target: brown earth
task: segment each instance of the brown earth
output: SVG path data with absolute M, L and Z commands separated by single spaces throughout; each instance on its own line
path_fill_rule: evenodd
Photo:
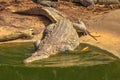
M 12 32 L 23 30 L 30 29 L 34 29 L 35 33 L 37 33 L 37 34 L 42 32 L 43 28 L 51 22 L 43 16 L 29 15 L 24 15 L 14 14 L 11 12 L 17 11 L 21 11 L 30 10 L 32 8 L 39 7 L 43 7 L 39 4 L 34 3 L 30 0 L 17 0 L 19 1 L 18 3 L 14 3 L 13 0 L 0 0 L 0 34 L 1 32 L 0 36 L 10 34 Z M 65 1 L 63 2 L 58 2 L 56 6 L 55 7 L 55 8 L 63 13 L 68 18 L 72 21 L 74 22 L 78 22 L 78 20 L 88 20 L 92 17 L 98 14 L 102 14 L 105 12 L 102 12 L 102 11 L 98 13 L 99 12 L 94 12 L 93 10 L 89 10 L 85 8 L 87 7 L 77 6 L 74 4 L 69 2 L 65 2 Z M 33 13 L 37 13 L 37 9 L 35 12 L 30 12 Z
M 90 37 L 89 36 L 83 37 L 80 38 L 80 41 L 84 43 L 88 43 L 99 47 L 113 53 L 117 56 L 120 57 L 120 53 L 119 55 L 120 49 L 120 28 L 120 10 L 111 10 L 111 8 L 104 8 L 103 5 L 96 5 L 94 9 L 87 9 L 87 8 L 80 5 L 76 5 L 75 3 L 67 2 L 63 1 L 65 2 L 60 1 L 62 2 L 57 2 L 57 4 L 55 7 L 56 9 L 60 11 L 68 18 L 72 21 L 74 22 L 78 22 L 78 20 L 82 20 L 86 23 L 88 28 L 93 35 L 100 35 L 100 37 L 97 37 L 98 41 L 96 41 Z M 19 2 L 17 3 L 12 2 L 12 0 L 0 0 L 0 36 L 6 35 L 14 32 L 17 31 L 31 29 L 33 29 L 35 32 L 34 38 L 31 40 L 35 40 L 40 38 L 40 36 L 46 25 L 50 24 L 50 22 L 46 17 L 42 16 L 30 15 L 26 15 L 14 14 L 11 12 L 19 11 L 30 10 L 31 8 L 38 7 L 43 7 L 39 4 L 34 3 L 30 0 L 19 0 Z M 33 13 L 35 13 L 34 11 Z
M 98 41 L 96 41 L 92 39 L 88 36 L 84 37 L 81 38 L 81 42 L 86 43 L 93 45 L 94 45 L 100 48 L 108 51 L 115 54 L 116 56 L 120 58 L 120 10 L 115 10 L 111 12 L 106 14 L 101 15 L 91 18 L 92 19 L 88 21 L 89 27 L 89 29 L 91 32 L 92 33 L 95 35 L 100 35 L 100 37 L 97 37 Z

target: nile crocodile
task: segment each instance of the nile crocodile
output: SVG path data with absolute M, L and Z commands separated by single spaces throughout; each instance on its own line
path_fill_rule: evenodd
M 42 39 L 40 39 L 37 41 L 36 42 L 37 45 L 35 45 L 36 47 L 36 52 L 32 54 L 32 56 L 24 60 L 24 63 L 28 63 L 33 61 L 42 59 L 47 58 L 52 55 L 60 52 L 65 51 L 74 50 L 79 44 L 79 35 L 77 33 L 76 29 L 82 30 L 80 31 L 85 34 L 89 34 L 89 33 L 86 28 L 84 23 L 82 21 L 79 23 L 74 23 L 70 21 L 71 20 L 65 18 L 60 12 L 53 8 L 49 7 L 45 7 L 41 8 L 40 12 L 42 13 L 39 13 L 49 18 L 53 23 L 46 27 L 46 29 L 44 31 Z
M 36 52 L 32 54 L 33 55 L 25 60 L 24 59 L 24 63 L 28 63 L 33 61 L 42 59 L 47 58 L 50 56 L 60 52 L 65 51 L 74 50 L 79 44 L 79 36 L 77 34 L 76 30 L 72 27 L 73 25 L 71 21 L 67 19 L 61 19 L 60 21 L 54 24 L 54 26 L 47 26 L 47 30 L 46 28 L 47 32 L 46 35 L 41 41 L 39 47 Z

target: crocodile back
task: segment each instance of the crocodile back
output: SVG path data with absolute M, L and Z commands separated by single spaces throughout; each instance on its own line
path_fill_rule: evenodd
M 42 51 L 46 53 L 52 55 L 50 54 L 54 54 L 58 52 L 69 50 L 74 50 L 79 44 L 79 39 L 78 35 L 76 31 L 73 27 L 73 24 L 69 21 L 71 20 L 66 19 L 62 19 L 64 20 L 61 20 L 57 22 L 55 27 L 53 28 L 52 32 L 47 35 L 42 41 L 42 45 L 38 48 L 40 48 L 40 52 Z

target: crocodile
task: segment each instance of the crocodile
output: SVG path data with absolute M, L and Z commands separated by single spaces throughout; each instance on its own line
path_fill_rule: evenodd
M 72 27 L 73 25 L 71 21 L 67 19 L 63 18 L 65 19 L 62 19 L 56 23 L 52 25 L 55 25 L 53 26 L 47 26 L 46 30 L 47 30 L 46 36 L 44 36 L 44 37 L 41 41 L 39 47 L 36 52 L 32 54 L 32 56 L 24 60 L 24 63 L 29 63 L 33 61 L 42 59 L 47 58 L 50 56 L 60 52 L 74 50 L 79 44 L 79 36 L 77 34 L 76 30 Z
M 41 8 L 40 12 L 42 13 L 39 13 L 49 18 L 52 22 L 52 24 L 48 25 L 45 29 L 43 33 L 43 37 L 35 42 L 36 46 L 35 44 L 36 49 L 35 53 L 33 53 L 31 57 L 29 57 L 23 61 L 25 62 L 23 63 L 28 63 L 33 62 L 33 61 L 42 59 L 47 58 L 50 56 L 60 52 L 67 51 L 71 51 L 75 49 L 79 44 L 80 43 L 79 36 L 76 30 L 81 30 L 82 35 L 84 35 L 89 34 L 89 33 L 85 25 L 81 20 L 80 23 L 74 23 L 68 19 L 65 18 L 60 12 L 53 8 L 49 7 L 44 7 L 42 8 Z

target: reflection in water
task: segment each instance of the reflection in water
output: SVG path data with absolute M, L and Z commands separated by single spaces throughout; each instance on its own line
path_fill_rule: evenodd
M 24 65 L 26 64 L 22 64 L 22 62 L 25 58 L 29 57 L 34 50 L 32 43 L 18 43 L 16 44 L 1 44 L 0 47 L 0 80 L 120 80 L 120 77 L 117 75 L 120 75 L 120 64 L 119 59 L 117 62 L 116 59 L 118 59 L 108 52 L 92 46 L 85 44 L 80 44 L 80 48 L 79 46 L 74 52 L 68 52 L 60 53 L 49 58 L 34 62 L 30 64 Z M 6 76 L 7 74 L 7 78 Z

